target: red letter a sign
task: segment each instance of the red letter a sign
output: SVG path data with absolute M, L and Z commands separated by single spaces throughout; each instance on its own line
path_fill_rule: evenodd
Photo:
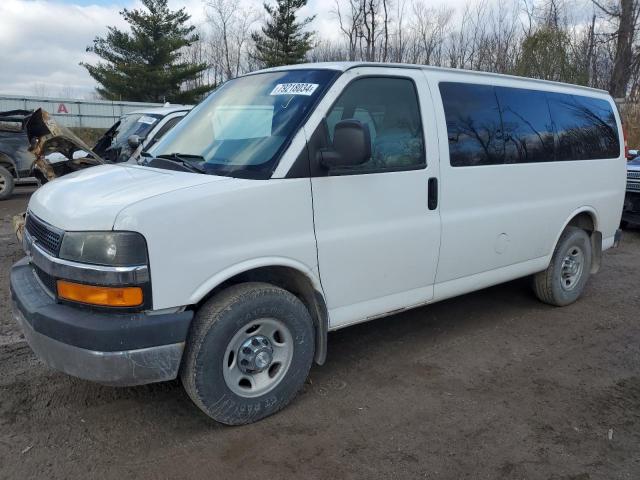
M 67 114 L 69 113 L 64 103 L 60 103 L 62 104 L 59 104 L 57 112 L 58 114 L 63 113 Z

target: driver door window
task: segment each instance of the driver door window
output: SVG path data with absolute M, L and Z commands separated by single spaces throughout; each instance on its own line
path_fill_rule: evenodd
M 348 86 L 331 109 L 326 117 L 329 139 L 333 140 L 336 123 L 350 119 L 358 120 L 368 127 L 371 140 L 371 158 L 365 163 L 348 168 L 353 173 L 369 173 L 424 168 L 426 164 L 423 134 L 417 95 L 414 84 L 410 79 L 396 78 L 369 77 L 356 80 Z

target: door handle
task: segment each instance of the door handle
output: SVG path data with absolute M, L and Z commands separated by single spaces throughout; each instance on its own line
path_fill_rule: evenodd
M 428 179 L 428 210 L 435 210 L 438 205 L 438 181 L 436 177 L 432 177 Z

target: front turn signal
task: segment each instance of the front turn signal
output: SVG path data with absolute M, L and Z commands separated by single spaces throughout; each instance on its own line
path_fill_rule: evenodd
M 120 307 L 136 307 L 143 305 L 143 293 L 141 287 L 111 287 L 81 284 L 70 282 L 63 280 L 57 280 L 57 292 L 59 298 L 81 303 L 101 306 Z

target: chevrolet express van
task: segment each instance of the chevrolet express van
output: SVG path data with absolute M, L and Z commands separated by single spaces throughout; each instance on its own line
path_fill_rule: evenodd
M 529 275 L 535 293 L 541 301 L 561 307 L 578 300 L 590 275 L 598 270 L 603 251 L 617 244 L 625 187 L 625 163 L 620 118 L 608 93 L 581 87 L 492 74 L 407 65 L 338 63 L 301 65 L 260 71 L 227 82 L 200 104 L 151 149 L 145 165 L 103 165 L 77 172 L 49 183 L 35 193 L 29 202 L 24 243 L 27 256 L 11 269 L 11 288 L 15 316 L 33 350 L 45 363 L 68 374 L 106 384 L 135 385 L 181 378 L 190 398 L 210 417 L 225 424 L 242 424 L 258 420 L 283 408 L 303 385 L 313 362 L 323 364 L 327 353 L 327 332 Z

